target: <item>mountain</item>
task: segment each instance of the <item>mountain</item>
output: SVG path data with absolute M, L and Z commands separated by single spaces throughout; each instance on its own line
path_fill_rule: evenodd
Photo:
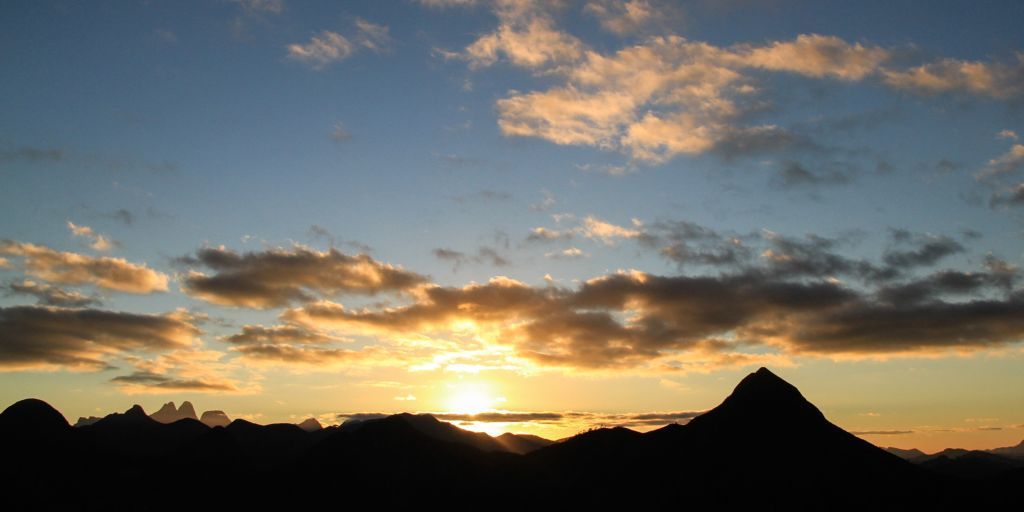
M 304 420 L 298 424 L 298 427 L 307 432 L 312 432 L 320 430 L 323 428 L 319 421 L 311 417 Z
M 975 479 L 995 477 L 1011 470 L 1024 467 L 1024 460 L 1016 459 L 995 454 L 984 451 L 970 451 L 955 457 L 949 457 L 944 455 L 932 456 L 920 462 L 920 466 L 941 474 L 963 478 Z
M 643 434 L 624 429 L 598 429 L 527 454 L 565 491 L 559 498 L 569 500 L 572 493 L 586 491 L 587 503 L 594 505 L 622 498 L 617 489 L 630 488 L 639 496 L 659 496 L 667 502 L 717 496 L 723 506 L 811 507 L 815 503 L 842 501 L 868 507 L 912 501 L 919 492 L 932 492 L 926 472 L 830 423 L 796 388 L 763 367 L 744 378 L 720 405 L 682 425 L 674 424 Z M 851 489 L 860 489 L 852 496 Z
M 231 422 L 230 418 L 222 411 L 217 410 L 203 412 L 200 421 L 204 424 L 210 427 L 227 427 Z
M 52 438 L 66 431 L 71 427 L 63 415 L 47 403 L 41 400 L 29 398 L 19 401 L 6 408 L 0 415 L 0 442 L 15 442 L 20 443 Z
M 179 408 L 176 408 L 174 402 L 165 403 L 158 411 L 150 416 L 155 421 L 166 424 L 174 422 L 186 418 L 198 421 L 194 407 L 189 401 L 184 401 Z
M 549 440 L 535 435 L 521 434 L 504 433 L 494 439 L 508 452 L 520 454 L 525 454 L 552 444 L 554 442 Z
M 402 413 L 379 419 L 371 419 L 347 424 L 344 429 L 350 431 L 358 431 L 364 429 L 376 429 L 380 424 L 403 423 L 420 433 L 433 440 L 470 446 L 485 452 L 498 451 L 506 451 L 502 444 L 487 434 L 469 431 L 461 429 L 450 423 L 444 422 L 429 414 L 418 414 Z
M 1018 445 L 1010 447 L 1006 447 L 987 450 L 990 453 L 1007 457 L 1024 459 L 1024 441 L 1021 441 Z
M 75 424 L 72 426 L 77 427 L 81 427 L 94 424 L 103 418 L 95 416 L 89 416 L 87 417 L 79 417 Z
M 888 452 L 891 453 L 905 460 L 912 461 L 919 458 L 928 456 L 925 453 L 918 449 L 902 449 L 894 447 L 883 448 Z
M 6 462 L 0 465 L 0 490 L 16 501 L 12 509 L 110 510 L 195 508 L 194 496 L 206 496 L 198 508 L 256 509 L 336 506 L 344 500 L 372 499 L 376 506 L 420 506 L 429 502 L 509 507 L 564 506 L 581 507 L 819 510 L 823 509 L 942 510 L 1011 508 L 1024 482 L 1024 469 L 1007 457 L 985 452 L 949 452 L 917 466 L 849 434 L 832 423 L 792 385 L 764 368 L 745 377 L 721 404 L 684 425 L 672 424 L 645 434 L 621 427 L 595 429 L 554 443 L 532 436 L 506 434 L 496 438 L 463 429 L 427 414 L 400 414 L 307 431 L 294 424 L 259 425 L 238 419 L 222 428 L 212 428 L 190 417 L 160 424 L 138 406 L 73 429 L 60 413 L 38 399 L 18 402 L 0 414 L 0 443 Z

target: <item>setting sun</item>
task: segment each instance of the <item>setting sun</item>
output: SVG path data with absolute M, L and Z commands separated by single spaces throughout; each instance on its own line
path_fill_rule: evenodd
M 449 412 L 472 415 L 487 411 L 492 410 L 497 403 L 503 401 L 503 399 L 494 397 L 490 392 L 489 386 L 482 384 L 456 385 L 448 399 L 445 406 Z

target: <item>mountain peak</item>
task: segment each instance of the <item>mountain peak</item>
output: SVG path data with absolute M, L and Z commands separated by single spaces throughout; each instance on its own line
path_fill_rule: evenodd
M 322 426 L 319 421 L 312 417 L 310 417 L 298 424 L 299 428 L 300 428 L 307 432 L 312 432 L 317 431 L 322 429 Z
M 762 367 L 745 377 L 735 388 L 730 398 L 735 397 L 762 400 L 798 400 L 802 402 L 806 402 L 798 389 L 766 368 Z
M 714 424 L 759 425 L 763 428 L 783 430 L 799 426 L 808 427 L 821 424 L 825 419 L 822 413 L 812 404 L 804 398 L 798 389 L 766 368 L 762 367 L 741 380 L 730 395 L 719 406 L 692 420 L 688 430 Z
M 145 412 L 143 408 L 138 404 L 135 404 L 123 414 L 126 416 L 131 417 L 148 417 Z
M 198 420 L 193 404 L 188 401 L 184 401 L 177 410 L 178 416 L 181 418 L 189 418 Z

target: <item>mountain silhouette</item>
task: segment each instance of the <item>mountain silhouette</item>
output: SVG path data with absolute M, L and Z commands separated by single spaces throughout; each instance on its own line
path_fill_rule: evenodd
M 73 429 L 61 414 L 41 400 L 22 400 L 0 413 L 0 445 L 5 456 L 0 479 L 10 509 L 113 510 L 248 509 L 331 507 L 353 500 L 371 501 L 375 506 L 422 506 L 427 503 L 512 507 L 691 507 L 814 510 L 839 508 L 940 510 L 990 508 L 1012 506 L 1024 481 L 1024 468 L 1005 463 L 1010 457 L 986 452 L 935 458 L 928 464 L 912 464 L 847 432 L 833 424 L 791 384 L 764 368 L 745 377 L 721 404 L 685 424 L 671 424 L 644 434 L 622 427 L 594 429 L 555 443 L 533 436 L 507 434 L 497 437 L 465 430 L 427 414 L 399 414 L 308 431 L 296 424 L 260 425 L 240 419 L 213 428 L 190 417 L 164 424 L 150 417 L 138 406 Z
M 298 427 L 307 432 L 312 432 L 320 430 L 323 428 L 319 421 L 311 417 L 304 420 L 298 424 Z
M 203 412 L 200 421 L 204 424 L 210 427 L 227 427 L 231 422 L 230 418 L 222 411 L 217 410 Z
M 65 417 L 59 412 L 47 403 L 38 399 L 29 398 L 16 402 L 0 413 L 0 437 L 6 441 L 15 439 L 25 441 L 51 438 L 67 430 L 70 426 Z
M 1014 446 L 993 449 L 987 451 L 994 454 L 1014 458 L 1019 458 L 1024 459 L 1024 441 L 1021 441 L 1020 443 Z
M 179 408 L 176 408 L 174 402 L 165 403 L 159 411 L 149 416 L 154 420 L 165 424 L 174 422 L 183 419 L 189 419 L 198 420 L 194 407 L 189 401 L 184 401 Z
M 526 454 L 549 445 L 553 443 L 553 441 L 534 435 L 522 434 L 504 433 L 494 439 L 507 451 L 519 454 Z

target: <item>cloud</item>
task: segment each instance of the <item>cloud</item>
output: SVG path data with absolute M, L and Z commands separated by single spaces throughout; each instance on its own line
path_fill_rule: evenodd
M 990 206 L 994 207 L 1002 205 L 1019 206 L 1024 204 L 1024 183 L 1019 183 L 1006 190 L 994 192 L 990 200 Z
M 342 338 L 335 337 L 299 326 L 289 325 L 264 326 L 260 325 L 246 325 L 242 327 L 242 332 L 233 335 L 222 337 L 221 340 L 236 345 L 250 345 L 265 344 L 274 345 L 295 344 L 299 345 L 316 344 L 324 344 L 347 341 Z
M 182 278 L 183 290 L 188 294 L 215 304 L 263 309 L 282 306 L 292 302 L 312 300 L 316 294 L 330 296 L 345 294 L 375 295 L 379 293 L 408 291 L 427 282 L 425 277 L 398 267 L 376 261 L 367 254 L 347 255 L 333 248 L 325 252 L 295 246 L 290 249 L 272 249 L 256 252 L 238 253 L 222 247 L 200 249 L 195 255 L 182 258 L 181 262 L 194 266 L 207 267 L 215 272 L 211 275 L 192 270 Z
M 558 424 L 568 428 L 575 427 L 580 429 L 617 426 L 626 427 L 644 427 L 659 426 L 671 423 L 685 423 L 703 412 L 691 411 L 640 413 L 601 413 L 576 411 L 554 412 L 510 411 L 490 411 L 476 414 L 448 413 L 444 412 L 426 413 L 442 421 L 462 423 L 523 423 Z M 342 421 L 361 421 L 381 419 L 390 415 L 383 413 L 358 412 L 360 413 L 338 413 L 335 418 Z
M 899 89 L 940 91 L 962 89 L 969 93 L 1005 98 L 1018 94 L 1024 83 L 1024 66 L 947 60 L 906 69 L 891 64 L 895 50 L 863 42 L 850 42 L 835 36 L 802 33 L 793 39 L 719 46 L 674 35 L 650 37 L 609 52 L 592 48 L 558 26 L 554 18 L 558 7 L 525 1 L 496 2 L 497 29 L 473 41 L 460 55 L 475 70 L 503 60 L 544 77 L 545 90 L 512 90 L 496 102 L 499 129 L 504 136 L 540 138 L 559 145 L 578 145 L 625 153 L 635 163 L 660 164 L 681 155 L 697 155 L 712 151 L 727 156 L 729 146 L 739 140 L 761 137 L 772 150 L 800 150 L 800 146 L 786 146 L 788 130 L 770 125 L 743 125 L 746 115 L 770 105 L 764 99 L 764 73 L 784 73 L 821 81 L 860 82 L 874 79 Z M 651 22 L 664 21 L 663 9 L 650 0 L 597 0 L 586 3 L 584 11 L 597 17 L 605 28 L 621 35 L 632 32 Z
M 233 385 L 222 382 L 210 382 L 194 379 L 190 380 L 180 379 L 145 371 L 137 371 L 130 374 L 114 377 L 110 382 L 129 388 L 129 392 L 139 392 L 139 387 L 148 391 L 170 392 L 209 392 L 216 393 L 236 391 Z
M 461 7 L 470 6 L 477 4 L 477 0 L 414 0 L 418 3 L 425 6 L 433 8 Z
M 966 93 L 998 99 L 1006 99 L 1020 95 L 1024 88 L 1024 53 L 1017 53 L 1017 62 L 1011 63 L 986 62 L 945 59 L 904 70 L 884 70 L 885 83 L 893 87 L 928 94 L 952 92 Z
M 388 50 L 392 41 L 390 36 L 388 27 L 383 25 L 373 23 L 358 17 L 355 21 L 356 31 L 356 40 L 359 45 L 371 51 L 378 52 L 383 52 Z
M 70 221 L 67 221 L 67 226 L 73 236 L 86 238 L 90 240 L 89 247 L 96 251 L 104 252 L 110 250 L 119 245 L 116 241 L 113 241 L 104 235 L 94 232 L 91 227 L 77 225 Z
M 369 359 L 388 361 L 380 356 L 380 352 L 374 349 L 366 349 L 358 350 L 331 348 L 314 348 L 283 345 L 259 344 L 257 345 L 242 345 L 232 349 L 250 361 L 268 363 L 275 366 L 279 364 L 302 365 L 323 369 L 330 369 L 340 365 L 349 365 Z
M 989 160 L 986 167 L 978 174 L 978 179 L 985 179 L 1003 175 L 1014 174 L 1022 168 L 1024 168 L 1024 144 L 1013 144 L 1008 152 L 996 158 Z
M 883 260 L 890 268 L 903 269 L 934 265 L 942 259 L 951 255 L 964 252 L 965 248 L 958 242 L 946 236 L 926 236 L 917 237 L 916 246 L 908 250 L 890 249 L 883 254 Z
M 350 140 L 352 137 L 352 135 L 341 122 L 337 122 L 333 127 L 330 136 L 331 140 L 338 142 L 344 142 Z
M 478 38 L 462 52 L 461 57 L 469 62 L 471 69 L 493 65 L 502 57 L 514 65 L 539 70 L 545 67 L 574 61 L 583 54 L 584 44 L 576 38 L 557 29 L 554 21 L 544 3 L 525 0 L 500 0 L 495 3 L 495 14 L 499 20 L 498 28 L 494 31 Z
M 35 297 L 40 305 L 74 308 L 96 306 L 100 305 L 101 301 L 96 297 L 87 296 L 75 291 L 64 290 L 60 288 L 26 279 L 20 282 L 12 282 L 6 286 L 10 294 L 28 295 Z
M 24 265 L 29 274 L 44 280 L 56 283 L 74 285 L 90 284 L 117 291 L 142 294 L 167 290 L 168 276 L 143 265 L 130 263 L 121 258 L 101 257 L 97 258 L 74 253 L 57 251 L 44 246 L 8 240 L 0 240 L 0 253 L 24 258 Z
M 433 255 L 438 259 L 451 262 L 453 266 L 452 271 L 456 272 L 464 265 L 470 263 L 480 264 L 485 263 L 497 267 L 506 267 L 511 265 L 511 262 L 499 253 L 495 248 L 488 246 L 480 246 L 475 255 L 468 255 L 462 252 L 445 248 L 437 248 L 432 251 Z
M 586 258 L 590 256 L 583 251 L 575 247 L 570 247 L 560 251 L 549 252 L 545 254 L 545 257 L 552 259 L 562 259 L 569 260 Z
M 285 8 L 284 0 L 229 0 L 239 5 L 244 9 L 251 12 L 261 12 L 275 14 L 280 14 Z
M 943 269 L 921 276 L 919 271 L 965 249 L 950 237 L 895 231 L 892 245 L 882 253 L 879 263 L 841 255 L 852 241 L 811 235 L 797 239 L 768 232 L 743 236 L 725 235 L 689 222 L 637 224 L 633 235 L 642 247 L 671 248 L 670 256 L 719 268 L 719 274 L 662 276 L 637 271 L 621 271 L 587 280 L 577 288 L 535 287 L 504 277 L 461 287 L 426 286 L 409 305 L 349 310 L 339 303 L 321 302 L 287 310 L 280 316 L 289 323 L 395 341 L 415 336 L 448 336 L 465 330 L 489 346 L 510 348 L 515 357 L 535 365 L 572 369 L 633 368 L 666 371 L 752 364 L 767 357 L 780 361 L 790 355 L 882 357 L 956 351 L 961 353 L 1015 343 L 1024 335 L 1024 295 L 1014 288 L 1018 272 L 992 256 L 978 272 Z M 848 285 L 836 276 L 858 279 L 859 285 Z M 768 353 L 747 352 L 752 347 L 768 348 Z M 583 222 L 572 232 L 584 233 Z
M 669 24 L 679 24 L 683 17 L 682 12 L 674 3 L 655 0 L 590 0 L 584 7 L 583 11 L 595 17 L 604 29 L 619 36 L 624 36 L 644 31 L 653 27 L 663 27 Z
M 556 200 L 553 194 L 548 189 L 542 189 L 541 192 L 543 198 L 540 202 L 530 204 L 530 210 L 532 211 L 541 212 L 549 210 L 556 204 Z
M 26 162 L 29 163 L 60 162 L 64 160 L 66 156 L 63 150 L 55 148 L 40 148 L 32 146 L 21 146 L 16 148 L 0 150 L 0 163 Z
M 258 383 L 253 379 L 237 380 L 227 376 L 242 368 L 234 361 L 225 362 L 224 358 L 227 354 L 219 351 L 203 349 L 198 345 L 187 348 L 174 350 L 149 359 L 127 356 L 122 358 L 135 368 L 132 372 L 112 378 L 110 382 L 118 387 L 121 392 L 128 394 L 210 393 L 225 394 L 253 393 L 260 390 Z
M 549 242 L 559 240 L 568 240 L 577 237 L 581 237 L 597 241 L 608 246 L 615 246 L 620 240 L 633 239 L 643 239 L 646 235 L 639 220 L 631 219 L 632 227 L 627 227 L 616 225 L 598 218 L 592 215 L 588 215 L 578 222 L 576 226 L 563 230 L 554 230 L 542 227 L 534 228 L 528 236 L 526 241 L 533 242 Z
M 346 60 L 362 49 L 380 53 L 388 50 L 391 43 L 388 27 L 370 22 L 361 18 L 356 18 L 354 22 L 355 26 L 351 36 L 347 37 L 337 32 L 325 30 L 314 36 L 305 44 L 295 43 L 287 45 L 288 58 L 308 64 L 315 70 L 322 70 L 337 62 Z
M 964 272 L 952 270 L 943 270 L 908 283 L 884 286 L 877 291 L 877 295 L 882 301 L 893 304 L 912 304 L 947 296 L 971 296 L 985 289 L 1007 290 L 1012 284 L 1002 276 L 994 273 L 978 272 Z
M 459 204 L 465 204 L 472 201 L 491 202 L 511 200 L 512 196 L 509 192 L 498 190 L 484 189 L 477 192 L 470 194 L 456 196 L 452 197 L 453 201 Z
M 780 188 L 812 187 L 834 185 L 840 185 L 849 183 L 852 179 L 849 173 L 834 169 L 829 170 L 822 172 L 812 172 L 798 162 L 789 162 L 780 169 L 772 184 Z
M 179 313 L 170 313 L 161 315 L 139 314 L 91 309 L 72 309 L 44 306 L 15 306 L 0 309 L 0 369 L 15 370 L 61 367 L 65 368 L 95 370 L 109 368 L 108 358 L 126 353 L 162 351 L 189 346 L 199 333 L 188 317 Z
M 784 71 L 815 78 L 832 78 L 847 81 L 861 80 L 877 71 L 890 55 L 889 51 L 876 46 L 864 46 L 859 43 L 851 44 L 837 37 L 814 34 L 804 34 L 791 41 L 781 41 L 758 47 L 739 47 L 729 58 L 745 66 L 774 71 Z
M 309 64 L 314 70 L 321 70 L 336 62 L 349 58 L 356 50 L 355 45 L 342 35 L 335 32 L 325 30 L 318 35 L 313 37 L 305 44 L 294 43 L 287 46 L 289 58 Z

